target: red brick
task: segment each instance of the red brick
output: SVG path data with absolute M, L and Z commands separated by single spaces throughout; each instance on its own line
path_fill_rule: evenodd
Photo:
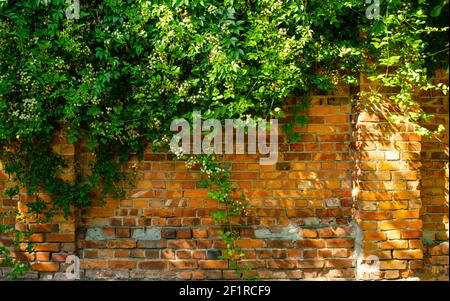
M 295 260 L 271 260 L 267 261 L 267 267 L 273 269 L 293 269 L 297 267 L 297 261 Z
M 350 268 L 354 266 L 354 261 L 351 259 L 330 259 L 326 260 L 326 266 L 332 268 Z
M 383 202 L 379 202 L 379 209 L 382 210 L 389 210 L 404 209 L 408 208 L 408 201 L 381 201 Z M 395 215 L 394 216 L 395 218 Z
M 297 261 L 297 268 L 304 269 L 314 269 L 323 268 L 325 264 L 325 261 L 323 260 L 299 260 L 301 261 Z
M 380 269 L 383 270 L 399 270 L 406 269 L 407 265 L 407 261 L 393 260 L 386 260 L 388 261 L 381 260 L 380 263 Z
M 187 240 L 169 240 L 167 246 L 169 248 L 181 248 L 183 249 L 194 248 L 196 247 L 196 243 L 195 241 Z
M 406 240 L 397 240 L 393 241 L 389 241 L 383 242 L 380 244 L 380 248 L 383 249 L 407 249 L 408 247 L 408 241 Z
M 50 259 L 50 253 L 48 252 L 36 252 L 36 260 L 39 261 L 49 261 Z
M 29 242 L 37 243 L 42 242 L 44 242 L 44 235 L 39 233 L 35 233 L 35 234 L 30 235 L 27 240 Z
M 265 242 L 262 240 L 255 240 L 247 239 L 237 240 L 237 246 L 243 248 L 254 248 L 263 247 L 265 246 Z
M 52 253 L 51 257 L 51 261 L 56 262 L 65 262 L 67 258 L 70 254 L 53 253 Z
M 362 191 L 364 192 L 360 192 L 359 197 L 360 199 L 368 201 L 388 201 L 392 199 L 392 194 L 388 192 L 374 192 Z
M 191 251 L 186 251 L 182 250 L 180 251 L 176 251 L 176 258 L 179 259 L 187 259 L 191 258 Z
M 323 248 L 325 247 L 325 243 L 324 240 L 320 240 L 316 239 L 318 240 L 301 240 L 296 242 L 296 247 L 299 248 Z
M 406 219 L 419 218 L 419 210 L 395 210 L 397 211 L 393 211 L 393 217 L 396 219 Z
M 57 232 L 58 230 L 58 225 L 56 224 L 30 224 L 30 230 L 34 232 Z
M 447 256 L 433 256 L 431 259 L 431 263 L 435 265 L 449 265 L 449 257 Z
M 84 209 L 83 216 L 90 217 L 110 217 L 114 216 L 114 208 L 110 208 L 102 207 L 100 208 L 90 208 Z
M 169 262 L 169 266 L 174 269 L 196 269 L 197 267 L 197 261 L 195 260 L 177 260 L 175 261 L 171 261 Z
M 107 246 L 108 248 L 117 249 L 122 249 L 120 248 L 126 249 L 135 248 L 136 246 L 136 241 L 134 240 L 130 240 L 125 239 L 121 240 L 111 240 L 107 242 Z
M 136 263 L 135 261 L 123 260 L 111 260 L 109 261 L 108 262 L 108 267 L 112 269 L 132 269 L 136 268 Z
M 418 230 L 402 230 L 401 235 L 403 239 L 414 238 L 421 238 L 422 234 L 422 231 Z
M 49 242 L 71 242 L 75 241 L 75 234 L 70 234 L 52 233 L 48 233 L 50 234 L 46 234 L 46 241 Z
M 132 235 L 131 234 L 130 228 L 118 228 L 115 230 L 115 234 L 117 238 L 128 238 Z
M 380 230 L 388 230 L 403 229 L 408 227 L 408 222 L 406 221 L 397 221 L 389 220 L 387 221 L 382 221 L 378 223 L 379 229 Z
M 183 230 L 178 230 L 176 234 L 176 237 L 179 238 L 191 238 L 192 234 L 190 229 L 181 229 Z
M 301 232 L 301 236 L 304 238 L 316 238 L 318 234 L 317 235 L 317 231 L 313 229 L 304 229 L 300 230 Z
M 327 248 L 334 248 L 339 247 L 337 248 L 349 247 L 353 247 L 354 245 L 354 241 L 353 239 L 345 238 L 339 238 L 335 239 L 328 239 L 326 240 L 326 244 Z
M 394 192 L 394 199 L 399 200 L 408 200 L 420 197 L 420 195 L 419 191 L 402 191 L 398 192 Z
M 43 251 L 52 252 L 56 252 L 60 251 L 60 244 L 58 243 L 39 243 L 35 245 L 35 251 Z
M 199 267 L 203 269 L 224 269 L 228 268 L 228 262 L 225 260 L 201 260 L 197 263 L 199 263 Z
M 391 218 L 391 213 L 389 212 L 361 212 L 360 216 L 361 216 L 362 219 L 367 220 L 387 220 Z
M 364 239 L 367 240 L 385 240 L 386 238 L 386 234 L 382 232 L 365 232 L 364 235 Z
M 31 269 L 35 271 L 48 272 L 57 272 L 59 269 L 59 264 L 47 262 L 35 262 L 31 264 Z
M 91 260 L 81 259 L 80 262 L 80 267 L 84 269 L 103 269 L 107 268 L 107 261 L 103 260 Z
M 167 265 L 167 262 L 163 261 L 143 261 L 139 262 L 138 266 L 140 269 L 149 270 L 161 270 L 166 269 Z
M 429 254 L 432 255 L 448 255 L 449 253 L 449 243 L 447 242 L 439 245 L 435 246 L 431 248 L 430 247 Z
M 395 250 L 394 252 L 393 250 L 393 257 L 397 259 L 421 259 L 423 258 L 423 254 L 422 250 L 405 250 L 399 251 Z

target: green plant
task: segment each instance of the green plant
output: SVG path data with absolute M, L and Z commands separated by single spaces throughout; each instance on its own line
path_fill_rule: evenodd
M 420 124 L 434 116 L 422 110 L 421 104 L 417 99 L 417 94 L 426 92 L 431 93 L 448 93 L 448 86 L 444 83 L 433 83 L 429 75 L 430 70 L 426 68 L 435 58 L 438 53 L 429 53 L 428 51 L 430 35 L 437 34 L 447 31 L 449 27 L 435 27 L 429 25 L 429 18 L 438 17 L 448 2 L 444 1 L 433 6 L 431 13 L 427 14 L 428 1 L 419 1 L 422 5 L 416 6 L 413 2 L 395 1 L 388 1 L 383 7 L 385 12 L 367 33 L 370 44 L 367 50 L 372 56 L 376 60 L 372 70 L 367 70 L 370 79 L 380 84 L 369 92 L 362 93 L 362 97 L 368 100 L 365 104 L 366 108 L 384 114 L 388 120 L 395 125 L 406 122 L 415 124 L 418 134 L 429 136 L 439 134 L 445 130 L 443 125 L 430 129 Z M 441 51 L 448 51 L 448 39 L 446 44 L 439 42 L 435 44 L 441 44 Z M 390 88 L 391 95 L 382 94 L 380 90 L 386 87 Z M 390 11 L 396 12 L 391 15 Z
M 211 191 L 207 195 L 212 199 L 217 200 L 219 204 L 223 205 L 224 209 L 212 213 L 212 217 L 217 223 L 226 225 L 225 229 L 219 230 L 218 234 L 222 237 L 226 247 L 220 258 L 227 260 L 230 266 L 237 275 L 243 276 L 243 272 L 251 270 L 251 264 L 240 264 L 239 260 L 245 256 L 236 243 L 239 236 L 239 230 L 235 229 L 236 223 L 234 219 L 247 215 L 247 207 L 245 194 L 239 194 L 237 189 L 231 181 L 231 175 L 229 171 L 221 167 L 214 156 L 210 155 L 200 155 L 202 156 L 191 157 L 195 164 L 199 164 L 202 176 L 202 180 L 199 187 L 207 188 Z M 192 166 L 192 163 L 188 161 L 188 165 Z
M 448 1 L 410 1 L 394 0 L 382 1 L 382 14 L 378 20 L 368 20 L 364 13 L 366 4 L 360 0 L 227 0 L 223 1 L 201 0 L 109 0 L 81 1 L 80 18 L 68 20 L 65 15 L 66 0 L 28 0 L 16 1 L 2 0 L 0 4 L 0 156 L 5 170 L 17 185 L 6 192 L 11 198 L 25 187 L 33 200 L 28 205 L 30 212 L 50 218 L 58 211 L 70 216 L 72 208 L 88 206 L 92 199 L 123 192 L 121 187 L 129 175 L 123 168 L 133 152 L 140 158 L 149 142 L 153 148 L 167 150 L 171 121 L 176 118 L 190 118 L 193 111 L 202 111 L 203 118 L 252 118 L 283 117 L 283 107 L 287 96 L 302 97 L 313 89 L 329 92 L 337 83 L 356 84 L 361 71 L 396 91 L 392 97 L 386 98 L 376 91 L 363 97 L 369 100 L 368 106 L 376 111 L 387 111 L 381 106 L 387 103 L 398 109 L 388 116 L 392 122 L 405 121 L 417 122 L 428 117 L 413 96 L 419 90 L 448 90 L 444 83 L 432 85 L 430 76 L 433 70 L 447 63 L 448 40 L 441 38 L 447 29 Z M 61 180 L 60 173 L 67 163 L 51 147 L 55 134 L 62 132 L 75 146 L 86 145 L 93 158 L 90 163 L 90 172 L 72 182 Z M 219 172 L 209 183 L 212 196 L 226 205 L 229 211 L 225 220 L 244 211 L 223 195 L 232 192 L 228 172 Z M 294 123 L 283 128 L 295 140 L 301 138 L 294 132 L 295 124 L 302 125 L 307 121 L 306 114 L 292 116 Z M 230 229 L 222 234 L 227 244 L 234 247 L 238 235 Z M 46 202 L 39 198 L 40 191 L 52 195 L 52 202 Z M 305 98 L 298 106 L 301 112 L 309 106 Z M 430 134 L 437 130 L 421 128 L 421 134 Z M 217 212 L 216 221 L 222 221 L 224 216 Z
M 15 256 L 12 255 L 11 250 L 17 250 L 22 243 L 23 245 L 21 251 L 30 253 L 34 252 L 34 244 L 29 242 L 28 239 L 33 233 L 32 231 L 28 230 L 22 230 L 18 229 L 15 225 L 7 225 L 0 223 L 0 237 L 7 236 L 12 238 L 12 244 L 11 246 L 0 244 L 0 267 L 9 269 L 7 276 L 8 279 L 15 279 L 18 277 L 23 275 L 29 268 L 29 264 L 27 261 L 21 260 Z M 16 211 L 8 211 L 4 212 L 0 212 L 0 218 L 7 218 L 13 216 L 15 219 L 18 214 Z

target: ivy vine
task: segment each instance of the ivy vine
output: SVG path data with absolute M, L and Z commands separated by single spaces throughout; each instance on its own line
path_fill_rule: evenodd
M 12 254 L 12 250 L 18 250 L 21 244 L 23 244 L 20 250 L 29 254 L 34 253 L 35 245 L 28 241 L 33 232 L 27 229 L 23 230 L 15 225 L 4 224 L 0 223 L 0 236 L 12 238 L 12 245 L 8 245 L 0 244 L 0 267 L 7 268 L 6 279 L 14 279 L 25 274 L 29 269 L 30 265 L 28 261 L 25 261 Z M 11 218 L 17 219 L 15 218 L 21 215 L 15 210 L 8 210 L 10 211 L 0 212 L 0 220 Z M 22 218 L 18 218 L 16 222 L 23 222 Z M 0 278 L 2 278 L 2 272 L 6 272 L 2 269 L 0 272 Z

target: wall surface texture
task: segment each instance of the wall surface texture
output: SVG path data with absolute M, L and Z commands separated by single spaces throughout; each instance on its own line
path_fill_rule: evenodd
M 249 214 L 241 219 L 239 246 L 246 255 L 244 261 L 254 265 L 249 274 L 257 273 L 260 279 L 402 279 L 439 280 L 448 279 L 448 169 L 448 96 L 422 94 L 420 98 L 427 112 L 437 114 L 430 124 L 445 124 L 446 132 L 438 139 L 427 139 L 416 134 L 412 125 L 389 126 L 380 115 L 366 110 L 350 96 L 358 91 L 344 85 L 328 95 L 313 95 L 308 125 L 296 129 L 303 134 L 299 141 L 290 144 L 285 136 L 280 137 L 278 164 L 263 166 L 256 155 L 226 155 L 224 166 L 232 170 L 232 180 L 246 195 L 250 203 Z M 223 243 L 217 233 L 221 225 L 216 225 L 210 215 L 218 208 L 217 202 L 207 198 L 207 190 L 198 188 L 199 171 L 187 170 L 183 162 L 174 161 L 170 155 L 147 152 L 143 161 L 135 163 L 138 171 L 136 185 L 127 189 L 127 197 L 122 199 L 108 199 L 105 206 L 98 203 L 78 211 L 68 220 L 58 216 L 49 224 L 34 223 L 30 218 L 28 225 L 35 233 L 30 239 L 36 243 L 36 252 L 29 254 L 17 251 L 17 255 L 32 261 L 32 270 L 24 277 L 35 279 L 65 279 L 66 257 L 73 254 L 80 258 L 82 279 L 233 279 L 237 277 L 226 261 L 218 259 Z M 70 163 L 63 176 L 69 182 L 81 171 L 72 164 L 76 155 L 82 160 L 86 155 L 82 148 L 67 143 L 63 137 L 56 137 L 54 149 Z M 27 198 L 25 193 L 13 200 L 0 196 L 0 210 L 17 209 L 24 211 Z M 0 172 L 0 191 L 11 185 L 6 175 Z M 374 84 L 362 78 L 359 90 L 373 89 Z M 448 74 L 438 73 L 442 81 L 448 81 Z M 10 238 L 2 237 L 0 243 L 8 245 Z M 15 223 L 14 219 L 3 218 L 3 223 Z

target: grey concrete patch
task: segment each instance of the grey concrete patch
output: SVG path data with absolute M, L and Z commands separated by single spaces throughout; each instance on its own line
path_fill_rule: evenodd
M 104 240 L 106 239 L 104 235 L 103 231 L 101 228 L 95 227 L 97 228 L 88 228 L 86 234 L 85 240 Z
M 360 280 L 363 279 L 364 275 L 363 262 L 363 250 L 362 246 L 363 238 L 363 232 L 359 225 L 356 222 L 352 221 L 350 226 L 354 227 L 354 231 L 352 232 L 352 236 L 354 239 L 354 244 L 355 242 L 354 249 L 355 271 L 355 276 L 356 280 Z
M 54 278 L 51 280 L 66 281 L 72 280 L 67 278 L 66 273 L 61 272 L 57 272 L 56 274 L 55 272 Z
M 254 233 L 256 238 L 274 240 L 290 240 L 295 241 L 303 239 L 300 235 L 299 228 L 290 224 L 289 226 L 283 227 L 278 231 L 270 231 L 272 230 L 266 228 L 264 229 L 255 229 Z
M 141 229 L 136 229 L 133 231 L 133 235 L 132 237 L 137 240 L 160 240 L 161 238 L 161 228 L 151 227 L 153 228 Z
M 316 226 L 320 225 L 320 221 L 321 222 L 319 218 L 315 217 L 307 217 L 309 218 L 304 218 L 304 222 L 306 226 Z
M 39 277 L 39 281 L 40 280 L 48 281 L 53 280 L 53 274 L 51 273 L 41 273 Z
M 126 270 L 86 270 L 85 278 L 88 279 L 128 279 L 129 277 L 129 272 Z

